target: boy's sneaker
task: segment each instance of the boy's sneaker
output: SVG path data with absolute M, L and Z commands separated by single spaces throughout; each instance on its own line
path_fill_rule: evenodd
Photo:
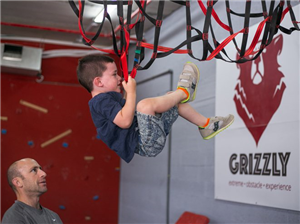
M 207 140 L 212 138 L 219 133 L 224 130 L 231 125 L 234 121 L 234 116 L 230 114 L 228 116 L 224 117 L 220 117 L 218 116 L 210 118 L 209 124 L 204 128 L 199 127 L 199 129 L 200 133 L 203 138 L 203 139 Z
M 185 100 L 181 101 L 181 103 L 184 103 L 193 101 L 195 99 L 196 95 L 197 88 L 200 76 L 200 73 L 196 65 L 191 62 L 186 62 L 183 69 L 182 73 L 180 74 L 179 81 L 177 87 L 177 88 L 181 89 L 185 92 L 186 92 L 188 96 Z

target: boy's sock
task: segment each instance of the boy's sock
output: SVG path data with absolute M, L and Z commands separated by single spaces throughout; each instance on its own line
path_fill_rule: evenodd
M 210 119 L 211 118 L 207 118 L 207 120 L 206 124 L 202 126 L 197 126 L 201 129 L 203 129 L 208 126 Z
M 177 87 L 177 89 L 182 90 L 186 95 L 187 96 L 184 101 L 187 101 L 188 100 L 190 95 L 186 88 L 180 87 L 181 86 Z

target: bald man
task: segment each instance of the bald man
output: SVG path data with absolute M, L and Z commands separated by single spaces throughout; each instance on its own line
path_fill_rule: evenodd
M 47 192 L 46 173 L 42 169 L 40 165 L 33 159 L 29 158 L 25 158 L 17 161 L 12 164 L 9 168 L 7 172 L 8 183 L 16 194 L 17 199 L 13 205 L 6 211 L 3 217 L 2 222 L 4 224 L 8 223 L 41 224 L 62 224 L 60 217 L 54 212 L 48 209 L 41 206 L 39 202 L 40 197 L 43 193 Z

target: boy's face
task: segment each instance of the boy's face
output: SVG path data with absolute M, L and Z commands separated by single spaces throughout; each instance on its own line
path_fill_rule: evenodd
M 106 64 L 107 68 L 105 72 L 104 70 L 102 77 L 100 77 L 102 87 L 105 91 L 106 92 L 113 91 L 117 92 L 121 92 L 122 80 L 122 78 L 118 75 L 117 68 L 116 64 L 114 62 L 112 63 L 108 63 Z

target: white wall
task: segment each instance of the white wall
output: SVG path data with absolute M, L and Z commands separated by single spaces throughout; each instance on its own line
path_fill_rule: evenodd
M 292 211 L 217 200 L 214 199 L 214 151 L 215 143 L 214 139 L 206 141 L 202 139 L 196 127 L 180 117 L 173 126 L 171 137 L 171 144 L 167 144 L 163 152 L 155 158 L 144 158 L 136 155 L 130 164 L 122 162 L 121 169 L 120 203 L 119 208 L 119 223 L 175 223 L 184 211 L 188 211 L 204 215 L 210 218 L 211 223 L 300 223 L 300 213 Z M 169 70 L 173 71 L 173 82 L 172 89 L 176 88 L 178 77 L 186 61 L 191 61 L 199 67 L 201 75 L 196 99 L 192 104 L 197 111 L 208 117 L 215 115 L 215 88 L 216 58 L 210 61 L 200 62 L 193 59 L 187 55 L 173 54 L 164 58 L 156 60 L 148 70 L 138 71 L 136 79 L 138 82 Z M 162 26 L 159 46 L 174 47 L 185 40 L 185 8 L 183 7 L 165 19 Z M 166 75 L 138 87 L 138 98 L 160 95 L 169 90 L 170 75 Z M 192 24 L 202 31 L 203 15 L 196 1 L 192 1 Z M 219 1 L 215 8 L 222 21 L 226 23 L 225 6 L 224 1 Z M 227 31 L 221 30 L 214 22 L 213 26 L 216 37 L 220 41 L 229 35 Z M 202 58 L 202 42 L 193 43 L 194 54 Z M 235 1 L 230 1 L 234 10 L 244 12 L 245 3 L 239 3 Z M 153 43 L 154 30 L 150 30 L 144 36 L 148 43 Z M 252 1 L 253 12 L 261 11 L 260 1 Z M 243 19 L 233 21 L 237 31 L 243 28 Z M 152 50 L 147 50 L 144 65 L 152 54 Z M 132 46 L 130 55 L 133 55 L 134 48 Z M 253 24 L 260 20 L 252 20 Z M 299 19 L 300 15 L 296 15 Z

